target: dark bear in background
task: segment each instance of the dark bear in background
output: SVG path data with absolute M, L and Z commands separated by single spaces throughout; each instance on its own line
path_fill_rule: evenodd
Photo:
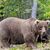
M 40 34 L 42 39 L 42 35 L 45 35 L 48 28 L 48 22 L 47 21 L 43 21 L 31 18 L 24 20 L 26 19 L 22 19 L 11 17 L 9 18 L 7 18 L 1 21 L 0 24 L 0 47 L 10 47 L 10 44 L 15 44 L 21 41 L 24 43 L 25 42 L 27 46 L 31 46 L 33 48 L 36 43 L 35 43 L 37 40 Z
M 41 40 L 41 36 L 40 34 L 37 40 L 37 42 L 39 42 L 48 43 L 49 41 L 48 33 L 46 34 L 42 37 L 42 38 Z
M 49 20 L 48 30 L 47 31 L 48 38 L 50 41 L 50 22 Z

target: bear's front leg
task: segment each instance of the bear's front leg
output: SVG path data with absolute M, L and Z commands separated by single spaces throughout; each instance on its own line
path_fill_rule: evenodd
M 27 35 L 25 39 L 25 44 L 26 42 L 27 47 L 31 47 L 32 49 L 37 48 L 36 40 L 35 39 L 34 35 L 30 34 L 32 35 Z
M 35 44 L 31 42 L 29 44 L 28 42 L 26 43 L 27 47 L 31 47 L 32 49 L 36 49 L 37 48 Z

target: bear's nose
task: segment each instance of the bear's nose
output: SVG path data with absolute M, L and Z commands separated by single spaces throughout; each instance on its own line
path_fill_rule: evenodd
M 45 32 L 42 33 L 45 34 Z

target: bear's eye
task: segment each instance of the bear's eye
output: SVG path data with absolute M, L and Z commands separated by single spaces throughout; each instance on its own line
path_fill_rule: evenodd
M 39 30 L 43 29 L 41 28 L 43 27 L 39 27 Z
M 46 31 L 47 30 L 47 26 L 45 26 Z

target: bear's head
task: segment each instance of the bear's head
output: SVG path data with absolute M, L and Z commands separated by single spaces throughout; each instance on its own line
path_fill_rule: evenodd
M 37 20 L 33 23 L 33 27 L 32 27 L 34 32 L 38 35 L 41 35 L 41 39 L 43 35 L 44 36 L 47 32 L 48 28 L 48 22 L 46 21 L 41 20 Z

